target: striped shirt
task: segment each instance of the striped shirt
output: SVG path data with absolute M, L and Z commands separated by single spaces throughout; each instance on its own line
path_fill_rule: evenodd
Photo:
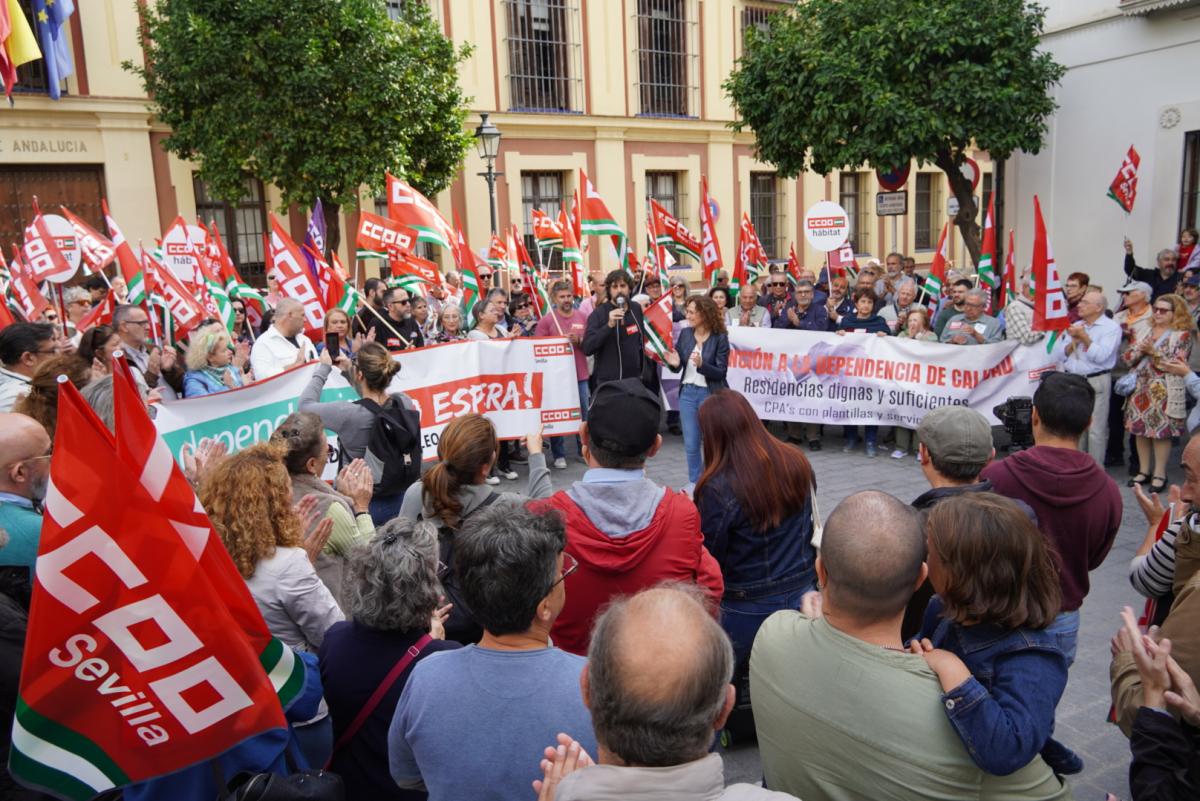
M 1194 529 L 1199 521 L 1197 515 L 1191 515 L 1179 519 L 1171 523 L 1148 552 L 1133 559 L 1130 565 L 1130 582 L 1138 593 L 1150 599 L 1164 596 L 1171 592 L 1175 571 L 1175 541 L 1185 521 Z

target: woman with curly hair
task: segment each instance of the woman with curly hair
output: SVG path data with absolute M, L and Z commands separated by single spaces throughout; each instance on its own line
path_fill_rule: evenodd
M 356 547 L 350 554 L 345 577 L 346 610 L 352 619 L 332 625 L 319 652 L 321 677 L 339 749 L 334 753 L 330 768 L 344 779 L 347 798 L 402 800 L 425 795 L 399 789 L 389 773 L 388 730 L 402 692 L 415 663 L 434 653 L 458 648 L 460 644 L 445 640 L 441 622 L 446 610 L 439 610 L 438 550 L 437 529 L 430 523 L 397 518 L 384 525 L 370 542 Z M 340 742 L 353 722 L 392 669 L 413 650 L 416 654 L 385 691 L 382 698 L 348 741 Z
M 39 365 L 30 380 L 30 392 L 13 406 L 13 411 L 29 416 L 41 423 L 53 441 L 57 422 L 58 376 L 65 375 L 78 389 L 82 389 L 94 378 L 90 365 L 73 355 L 59 355 L 50 358 Z
M 292 506 L 291 481 L 284 463 L 285 450 L 276 444 L 257 444 L 217 462 L 205 474 L 199 487 L 199 498 L 231 558 L 246 583 L 272 635 L 297 651 L 308 652 L 319 649 L 330 626 L 345 619 L 341 609 L 314 569 L 314 563 L 329 538 L 333 522 L 327 518 L 316 525 L 308 539 L 302 537 L 301 530 L 316 511 L 315 499 L 306 498 L 299 510 Z M 323 703 L 317 717 L 295 727 L 295 733 L 310 765 L 323 765 L 332 749 L 332 728 Z

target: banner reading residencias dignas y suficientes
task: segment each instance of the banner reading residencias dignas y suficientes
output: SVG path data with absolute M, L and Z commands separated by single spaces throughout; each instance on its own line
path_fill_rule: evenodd
M 542 427 L 545 436 L 577 433 L 581 419 L 573 353 L 568 339 L 556 337 L 495 341 L 471 341 L 432 346 L 396 355 L 401 367 L 390 389 L 408 394 L 420 409 L 424 457 L 434 459 L 441 431 L 455 417 L 476 411 L 493 421 L 501 438 L 519 438 Z M 208 396 L 161 403 L 154 422 L 176 459 L 186 443 L 194 447 L 203 438 L 220 439 L 231 453 L 267 439 L 285 417 L 299 409 L 299 398 L 317 366 L 312 362 L 250 386 Z M 335 369 L 326 380 L 321 401 L 355 400 L 358 394 Z M 331 435 L 331 454 L 336 454 L 336 439 Z M 336 468 L 332 464 L 325 477 L 331 478 Z
M 967 405 L 997 424 L 991 409 L 1011 396 L 1032 396 L 1041 375 L 1055 368 L 1057 358 L 1041 345 L 1019 346 L 1013 342 L 971 346 L 948 345 L 864 334 L 838 334 L 736 327 L 729 330 L 730 352 L 727 380 L 731 388 L 743 394 L 764 419 L 847 425 L 878 424 L 915 428 L 927 411 L 947 405 Z

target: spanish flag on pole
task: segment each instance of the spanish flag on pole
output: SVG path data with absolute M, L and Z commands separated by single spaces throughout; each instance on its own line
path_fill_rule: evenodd
M 11 103 L 12 90 L 16 82 L 16 71 L 19 66 L 42 57 L 37 41 L 27 20 L 17 0 L 0 0 L 0 80 L 3 80 L 5 92 Z

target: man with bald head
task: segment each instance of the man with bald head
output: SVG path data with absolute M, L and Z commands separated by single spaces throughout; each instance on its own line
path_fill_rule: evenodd
M 868 491 L 848 496 L 827 518 L 815 567 L 821 593 L 804 597 L 803 611 L 780 611 L 768 618 L 757 635 L 750 661 L 751 694 L 766 785 L 809 801 L 843 801 L 878 798 L 905 801 L 933 798 L 969 798 L 978 801 L 1055 801 L 1072 798 L 1070 790 L 1039 757 L 1009 776 L 994 776 L 980 771 L 963 745 L 943 709 L 941 685 L 922 657 L 904 650 L 899 629 L 907 601 L 926 575 L 924 532 L 917 511 L 884 492 Z
M 1 413 L 0 418 L 0 528 L 9 532 L 9 543 L 0 550 L 0 567 L 9 566 L 32 568 L 36 559 L 42 522 L 41 503 L 45 499 L 49 477 L 51 439 L 42 425 L 32 418 L 19 413 Z
M 271 326 L 255 342 L 249 355 L 255 381 L 276 375 L 293 366 L 297 366 L 318 357 L 314 347 L 303 331 L 307 325 L 303 305 L 291 298 L 283 298 L 276 304 Z
M 546 748 L 539 799 L 598 801 L 602 799 L 719 799 L 723 801 L 784 801 L 794 797 L 745 783 L 725 787 L 722 758 L 709 750 L 716 731 L 721 729 L 734 704 L 735 694 L 731 681 L 734 663 L 731 641 L 710 613 L 700 590 L 683 584 L 665 584 L 613 602 L 595 623 L 586 666 L 579 679 L 583 700 L 590 712 L 598 750 L 596 766 L 569 735 L 559 734 L 559 747 Z

